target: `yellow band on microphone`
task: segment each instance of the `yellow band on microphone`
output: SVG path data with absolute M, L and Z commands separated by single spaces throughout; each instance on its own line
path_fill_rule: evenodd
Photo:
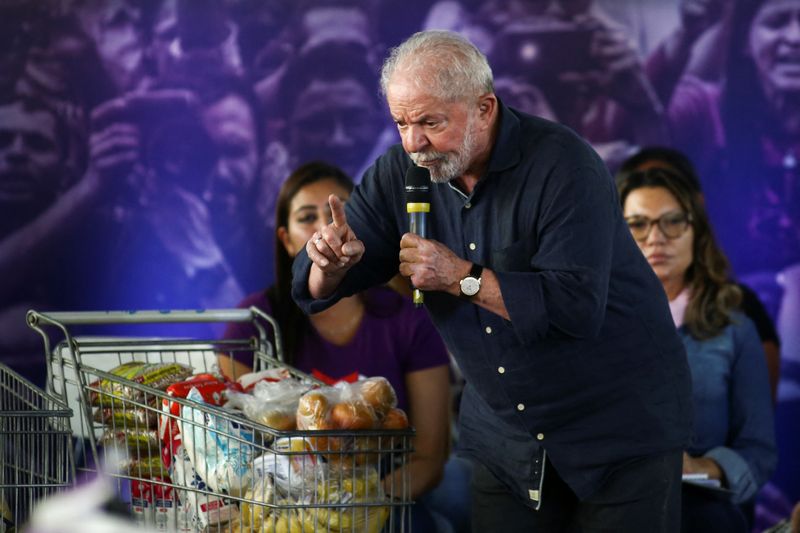
M 426 213 L 430 212 L 430 203 L 424 202 L 426 203 L 419 202 L 415 203 L 407 203 L 407 213 L 419 213 L 421 212 Z

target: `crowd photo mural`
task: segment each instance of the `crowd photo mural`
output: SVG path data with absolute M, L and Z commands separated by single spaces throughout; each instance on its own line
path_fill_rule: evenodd
M 592 144 L 614 175 L 643 147 L 665 147 L 686 156 L 669 164 L 690 168 L 699 179 L 715 233 L 731 263 L 734 278 L 757 295 L 775 325 L 775 351 L 769 363 L 774 392 L 779 463 L 772 480 L 760 492 L 754 516 L 757 530 L 786 517 L 800 497 L 800 0 L 256 0 L 2 0 L 0 10 L 0 360 L 41 384 L 45 377 L 41 340 L 25 325 L 26 310 L 199 309 L 234 307 L 246 295 L 273 283 L 276 196 L 283 181 L 301 163 L 319 159 L 339 166 L 357 182 L 374 158 L 400 139 L 379 92 L 378 73 L 386 51 L 417 30 L 446 29 L 464 34 L 486 54 L 494 71 L 496 94 L 507 106 L 568 125 Z

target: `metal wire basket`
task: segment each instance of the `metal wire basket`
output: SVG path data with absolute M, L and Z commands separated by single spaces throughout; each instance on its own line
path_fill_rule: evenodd
M 37 504 L 47 497 L 70 486 L 76 477 L 72 455 L 70 421 L 72 412 L 63 401 L 43 391 L 5 365 L 0 364 L 0 466 L 0 533 L 16 531 L 26 522 Z
M 124 364 L 189 365 L 195 373 L 214 371 L 217 354 L 245 350 L 253 352 L 256 369 L 279 369 L 288 373 L 288 379 L 311 389 L 321 384 L 317 380 L 281 362 L 280 338 L 267 342 L 266 329 L 276 327 L 273 320 L 255 308 L 238 310 L 116 313 L 28 313 L 29 324 L 42 334 L 50 358 L 51 389 L 74 406 L 73 430 L 89 451 L 81 471 L 96 472 L 101 464 L 116 480 L 138 521 L 150 529 L 165 531 L 351 532 L 408 531 L 411 501 L 406 465 L 412 450 L 413 430 L 369 430 L 281 431 L 197 399 L 173 397 L 160 390 L 109 371 Z M 71 335 L 72 325 L 119 323 L 140 324 L 151 322 L 258 321 L 259 338 L 227 340 L 141 337 L 111 338 L 82 338 Z M 51 353 L 44 326 L 54 326 L 65 336 Z

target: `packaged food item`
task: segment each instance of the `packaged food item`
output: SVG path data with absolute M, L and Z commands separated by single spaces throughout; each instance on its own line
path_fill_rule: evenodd
M 260 505 L 255 505 L 247 501 L 240 502 L 240 521 L 245 531 L 249 528 L 257 531 L 261 531 L 265 516 L 270 513 L 271 507 Z M 270 478 L 265 476 L 258 478 L 248 490 L 245 495 L 245 499 L 269 504 L 274 506 L 279 503 L 273 484 Z
M 296 429 L 296 415 L 299 399 L 308 389 L 308 385 L 292 380 L 272 381 L 259 381 L 254 385 L 250 394 L 244 394 L 229 392 L 228 397 L 228 407 L 240 409 L 248 419 L 281 431 L 287 431 Z
M 286 437 L 277 439 L 272 445 L 273 452 L 268 452 L 256 458 L 253 463 L 253 474 L 255 479 L 267 478 L 273 480 L 274 484 L 281 494 L 290 496 L 300 499 L 313 492 L 318 483 L 325 479 L 327 471 L 327 466 L 308 440 L 301 437 Z
M 126 454 L 132 457 L 147 457 L 160 454 L 160 445 L 158 436 L 155 430 L 113 429 L 106 429 L 100 439 L 99 444 L 105 447 L 113 448 Z
M 291 374 L 288 369 L 282 367 L 278 368 L 272 368 L 261 371 L 244 374 L 239 377 L 237 381 L 242 387 L 242 392 L 250 392 L 255 385 L 260 381 L 273 382 L 277 382 L 291 378 Z
M 176 485 L 188 488 L 193 490 L 182 491 L 182 509 L 179 508 L 178 517 L 178 528 L 186 528 L 187 522 L 193 531 L 204 530 L 209 526 L 214 527 L 222 525 L 238 518 L 238 509 L 233 503 L 217 495 L 208 493 L 209 488 L 203 479 L 194 468 L 188 452 L 183 446 L 178 446 L 175 455 L 171 461 L 170 477 Z
M 138 457 L 124 456 L 120 457 L 117 470 L 131 477 L 148 479 L 155 478 L 163 478 L 167 476 L 167 471 L 163 465 L 159 455 L 148 457 Z
M 367 404 L 371 406 L 380 421 L 382 420 L 389 410 L 396 407 L 397 403 L 397 399 L 395 391 L 387 379 L 383 377 L 370 377 L 356 383 L 361 396 Z
M 135 522 L 141 527 L 150 528 L 154 522 L 153 493 L 153 484 L 146 482 L 133 480 L 131 483 L 131 510 Z
M 360 430 L 380 429 L 380 419 L 371 405 L 363 398 L 361 382 L 351 383 L 340 382 L 334 387 L 325 387 L 305 393 L 298 403 L 297 417 L 298 429 L 318 431 L 323 430 L 336 430 L 347 431 L 351 435 L 326 435 L 312 436 L 308 439 L 316 451 L 324 452 L 327 460 L 341 468 L 369 464 L 379 459 L 379 439 L 373 436 L 359 436 L 355 433 Z M 387 414 L 393 407 L 386 408 L 386 406 L 397 400 L 391 387 L 384 378 L 370 380 L 367 388 L 373 402 Z
M 192 374 L 192 368 L 178 363 L 153 363 L 129 362 L 121 365 L 109 371 L 113 375 L 159 390 L 164 390 L 171 384 L 183 380 Z M 107 407 L 124 405 L 126 400 L 142 403 L 145 396 L 144 392 L 119 382 L 106 379 L 101 379 L 94 382 L 89 386 L 93 389 L 90 393 L 90 405 Z
M 327 479 L 317 485 L 314 505 L 321 505 L 309 512 L 318 529 L 334 531 L 356 531 L 370 533 L 379 533 L 389 515 L 389 507 L 382 505 L 357 505 L 380 503 L 386 499 L 380 483 L 380 478 L 376 469 L 372 467 L 363 467 L 352 470 L 348 475 L 329 475 Z M 348 504 L 340 507 L 325 507 L 324 504 Z
M 154 529 L 157 531 L 176 531 L 177 527 L 177 513 L 179 502 L 173 487 L 169 485 L 154 483 L 153 488 L 154 522 Z M 163 481 L 170 483 L 169 479 Z
M 193 376 L 186 380 L 169 385 L 166 389 L 166 393 L 170 396 L 178 398 L 186 398 L 192 389 L 196 389 L 204 403 L 220 406 L 224 404 L 225 398 L 226 383 L 214 374 L 204 373 Z M 172 441 L 179 433 L 178 421 L 181 415 L 181 406 L 179 402 L 162 399 L 161 416 L 158 423 L 159 427 L 159 434 L 162 440 L 166 444 Z
M 252 475 L 252 464 L 255 452 L 254 437 L 252 430 L 229 419 L 185 404 L 182 408 L 182 414 L 179 424 L 182 443 L 196 471 L 212 490 L 238 496 L 242 494 L 250 484 Z M 198 390 L 193 388 L 186 398 L 202 405 L 204 401 Z
M 132 404 L 125 404 L 124 406 L 110 407 L 103 407 L 95 409 L 93 416 L 94 421 L 98 422 L 117 429 L 135 429 L 154 428 L 158 427 L 158 415 L 155 410 L 148 408 L 136 406 Z
M 393 407 L 386 413 L 381 423 L 381 429 L 390 429 L 397 430 L 409 428 L 409 423 L 408 418 L 405 412 L 399 408 Z

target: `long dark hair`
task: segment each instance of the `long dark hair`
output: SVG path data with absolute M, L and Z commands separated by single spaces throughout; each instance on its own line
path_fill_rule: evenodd
M 279 228 L 288 226 L 291 202 L 297 193 L 306 186 L 327 179 L 331 179 L 351 193 L 354 186 L 352 179 L 339 168 L 324 162 L 314 161 L 302 165 L 293 171 L 283 184 L 278 194 L 275 215 L 275 226 L 276 230 L 274 247 L 276 283 L 267 289 L 266 294 L 271 305 L 273 314 L 278 322 L 283 343 L 284 357 L 287 363 L 292 364 L 302 339 L 308 332 L 310 325 L 308 318 L 295 303 L 291 297 L 292 265 L 294 259 L 286 250 L 276 233 Z
M 691 297 L 684 316 L 684 322 L 693 336 L 698 339 L 707 339 L 718 335 L 731 321 L 731 313 L 741 305 L 741 291 L 735 284 L 729 281 L 730 268 L 728 260 L 716 242 L 701 196 L 692 179 L 670 169 L 657 167 L 617 176 L 617 187 L 622 207 L 629 193 L 644 187 L 661 187 L 670 192 L 689 216 L 694 233 L 692 262 L 685 274 L 685 283 L 691 287 Z

